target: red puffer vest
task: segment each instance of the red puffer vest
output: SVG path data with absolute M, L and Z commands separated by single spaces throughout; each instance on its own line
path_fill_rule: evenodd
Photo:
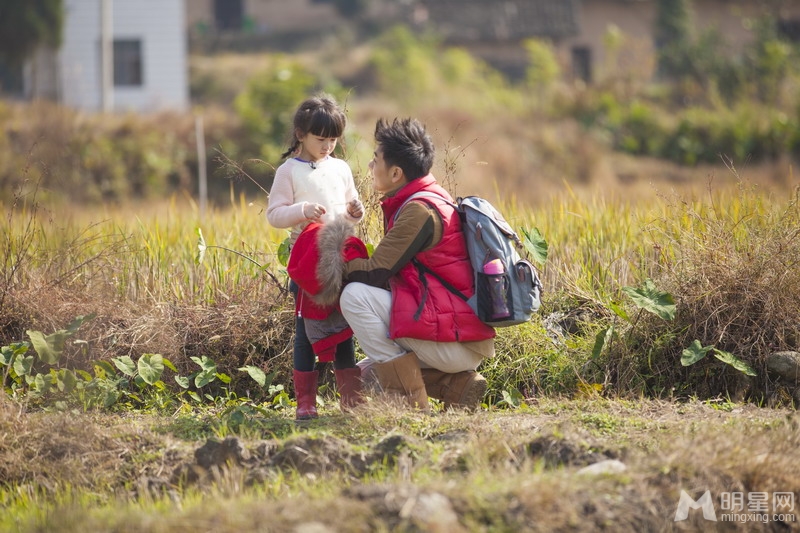
M 390 322 L 390 338 L 405 337 L 443 342 L 466 342 L 483 340 L 495 337 L 495 330 L 481 322 L 466 302 L 448 290 L 432 275 L 422 274 L 413 262 L 409 262 L 390 281 L 392 296 L 392 308 Z M 456 288 L 469 296 L 474 292 L 473 275 L 464 238 L 461 232 L 461 222 L 456 212 L 447 202 L 426 198 L 424 202 L 434 205 L 443 220 L 444 230 L 442 240 L 431 249 L 417 254 L 415 259 L 441 276 Z M 395 212 L 409 196 L 419 191 L 428 191 L 436 193 L 450 200 L 451 196 L 437 184 L 432 174 L 408 183 L 394 196 L 383 201 L 381 205 L 387 222 L 387 232 L 393 224 Z

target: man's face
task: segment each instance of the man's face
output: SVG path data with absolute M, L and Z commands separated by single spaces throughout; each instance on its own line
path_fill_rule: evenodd
M 386 162 L 383 158 L 383 151 L 380 145 L 378 145 L 368 166 L 373 178 L 373 188 L 375 192 L 382 194 L 386 194 L 393 191 L 402 185 L 402 172 L 400 168 L 396 166 L 388 166 Z

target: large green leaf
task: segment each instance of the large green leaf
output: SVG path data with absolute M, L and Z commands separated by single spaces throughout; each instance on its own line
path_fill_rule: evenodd
M 165 367 L 163 362 L 163 358 L 161 354 L 144 354 L 138 359 L 137 367 L 139 375 L 147 384 L 152 385 L 160 379 Z
M 33 389 L 41 395 L 45 394 L 49 390 L 53 383 L 55 379 L 52 374 L 43 374 L 39 373 L 41 374 L 36 374 L 33 384 Z
M 23 355 L 18 357 L 14 360 L 13 367 L 14 371 L 19 377 L 28 375 L 31 371 L 33 366 L 34 356 L 29 356 Z
M 602 330 L 597 333 L 594 346 L 592 352 L 592 359 L 596 359 L 599 358 L 603 350 L 612 338 L 614 333 L 614 327 L 613 325 Z
M 244 371 L 248 373 L 251 378 L 255 381 L 262 387 L 264 387 L 266 383 L 266 375 L 264 371 L 260 368 L 252 365 L 248 365 L 237 369 L 240 371 Z
M 727 364 L 749 376 L 757 376 L 757 374 L 748 363 L 740 359 L 731 353 L 717 349 L 714 349 L 714 356 L 721 361 Z
M 162 357 L 162 361 L 165 367 L 170 369 L 171 370 L 176 373 L 178 372 L 177 368 L 175 366 L 169 359 Z
M 217 379 L 217 366 L 214 361 L 206 356 L 199 357 L 193 356 L 190 358 L 203 369 L 195 376 L 194 383 L 197 388 L 200 388 Z
M 106 391 L 103 403 L 106 408 L 110 407 L 116 403 L 120 396 L 120 392 L 116 389 L 110 389 Z
M 190 358 L 203 369 L 201 370 L 215 372 L 217 367 L 215 362 L 211 359 L 206 356 L 199 357 L 193 356 Z
M 116 373 L 113 366 L 107 361 L 99 360 L 94 363 L 94 367 L 95 375 L 100 379 L 108 379 L 114 377 Z
M 23 355 L 28 351 L 30 344 L 26 342 L 17 342 L 9 345 L 0 347 L 0 364 L 7 366 L 12 365 L 16 357 Z
M 127 376 L 132 377 L 135 375 L 137 366 L 130 356 L 120 356 L 112 359 L 114 364 L 121 372 Z
M 205 370 L 198 373 L 195 377 L 194 383 L 197 388 L 201 388 L 209 383 L 213 382 L 217 377 L 216 372 L 212 371 L 207 371 Z
M 529 232 L 524 229 L 520 230 L 523 236 L 522 241 L 524 247 L 531 256 L 534 262 L 542 266 L 545 264 L 548 256 L 548 244 L 542 235 L 538 228 L 534 228 Z
M 41 332 L 36 330 L 30 330 L 26 331 L 30 339 L 34 349 L 42 361 L 51 365 L 56 363 L 65 349 L 66 339 L 70 337 L 74 334 L 84 321 L 94 318 L 94 314 L 78 316 L 68 325 L 67 329 L 63 329 L 46 336 Z
M 59 390 L 63 392 L 68 393 L 75 389 L 78 382 L 77 378 L 71 370 L 67 369 L 60 369 L 57 375 L 57 385 Z
M 189 378 L 185 376 L 174 376 L 175 381 L 184 389 L 188 389 L 190 385 Z
M 70 323 L 66 329 L 66 332 L 70 335 L 75 334 L 77 330 L 85 321 L 93 319 L 97 315 L 94 313 L 87 315 L 82 315 L 77 317 Z
M 42 332 L 34 330 L 25 331 L 31 340 L 34 349 L 42 361 L 48 364 L 55 364 L 58 360 L 64 349 L 66 340 L 71 334 L 64 330 L 60 330 L 52 334 L 45 336 Z
M 682 366 L 688 366 L 692 365 L 705 357 L 707 353 L 713 349 L 713 346 L 709 346 L 703 347 L 699 340 L 694 340 L 690 346 L 682 351 L 681 362 Z
M 615 315 L 626 321 L 630 322 L 630 318 L 624 308 L 619 303 L 615 302 L 609 303 L 609 307 Z
M 673 320 L 676 312 L 676 306 L 672 295 L 657 289 L 651 279 L 647 278 L 644 283 L 644 286 L 640 288 L 628 287 L 623 287 L 623 291 L 632 299 L 637 306 L 666 320 Z
M 279 246 L 278 251 L 278 259 L 280 264 L 285 267 L 287 266 L 290 254 L 291 246 L 291 241 L 288 236 Z

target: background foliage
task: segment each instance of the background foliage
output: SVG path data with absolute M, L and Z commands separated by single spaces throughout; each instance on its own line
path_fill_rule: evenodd
M 329 90 L 345 105 L 350 122 L 341 154 L 351 166 L 372 214 L 359 230 L 365 241 L 376 243 L 382 230 L 366 169 L 376 117 L 412 114 L 427 121 L 439 151 L 435 173 L 454 194 L 482 194 L 496 202 L 514 227 L 543 234 L 552 251 L 541 272 L 547 289 L 541 318 L 525 328 L 499 331 L 499 358 L 486 362 L 491 404 L 515 406 L 537 393 L 570 394 L 589 389 L 618 394 L 719 396 L 746 389 L 756 402 L 774 398 L 779 387 L 764 369 L 770 351 L 797 348 L 797 285 L 791 271 L 798 252 L 793 234 L 797 205 L 790 166 L 800 147 L 795 51 L 765 20 L 756 42 L 738 59 L 716 55 L 723 42 L 709 36 L 678 38 L 685 57 L 702 63 L 674 64 L 675 74 L 648 85 L 633 84 L 623 71 L 591 87 L 563 83 L 555 55 L 546 41 L 526 42 L 530 64 L 524 80 L 512 81 L 462 49 L 443 46 L 435 35 L 416 36 L 405 27 L 394 27 L 370 41 L 357 57 L 326 54 L 194 58 L 192 72 L 194 113 L 151 116 L 93 116 L 44 104 L 4 103 L 0 109 L 0 193 L 8 210 L 3 226 L 0 345 L 27 342 L 29 330 L 45 335 L 62 330 L 78 316 L 90 316 L 49 374 L 47 364 L 5 376 L 29 388 L 25 376 L 60 376 L 65 368 L 92 373 L 95 362 L 159 354 L 176 368 L 163 370 L 169 378 L 190 375 L 203 360 L 231 379 L 206 383 L 212 397 L 261 395 L 266 402 L 277 396 L 267 388 L 253 389 L 251 376 L 239 368 L 257 367 L 277 385 L 290 387 L 291 307 L 278 251 L 285 235 L 268 227 L 262 216 L 272 172 L 286 146 L 293 109 L 308 93 Z M 214 209 L 201 214 L 194 203 L 195 113 L 204 116 Z M 740 162 L 772 162 L 780 171 L 750 188 L 736 169 Z M 682 351 L 697 341 L 737 359 L 706 358 L 687 368 L 681 365 Z M 665 175 L 658 187 L 682 187 L 681 197 L 640 187 L 656 175 Z M 742 389 L 739 369 L 729 361 L 746 363 L 756 373 Z M 611 52 L 624 46 L 625 36 L 615 33 L 605 40 Z M 675 313 L 664 319 L 660 302 L 674 298 Z M 712 173 L 716 184 L 703 191 L 702 171 Z M 723 92 L 723 74 L 740 81 Z M 180 394 L 180 383 L 166 379 L 167 388 Z M 198 258 L 198 234 L 203 237 L 203 260 Z

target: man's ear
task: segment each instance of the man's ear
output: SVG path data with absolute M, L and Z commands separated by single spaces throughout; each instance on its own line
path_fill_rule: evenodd
M 391 170 L 391 178 L 393 183 L 397 184 L 404 183 L 407 181 L 404 173 L 402 169 L 398 166 L 393 166 Z

